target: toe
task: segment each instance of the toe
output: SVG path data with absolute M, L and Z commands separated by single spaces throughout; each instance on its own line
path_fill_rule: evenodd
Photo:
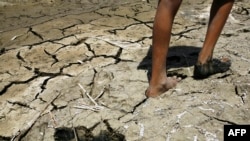
M 181 76 L 180 78 L 179 76 L 177 79 L 178 82 L 182 80 Z

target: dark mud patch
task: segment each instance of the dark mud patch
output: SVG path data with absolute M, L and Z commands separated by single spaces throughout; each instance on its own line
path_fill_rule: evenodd
M 87 129 L 86 127 L 80 126 L 81 127 L 69 128 L 60 128 L 56 129 L 54 136 L 55 141 L 91 141 L 125 141 L 125 136 L 117 132 L 110 130 L 103 130 L 96 136 L 92 133 L 91 129 Z

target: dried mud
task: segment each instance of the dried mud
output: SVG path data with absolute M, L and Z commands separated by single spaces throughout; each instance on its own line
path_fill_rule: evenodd
M 172 33 L 171 45 L 168 58 L 168 71 L 183 76 L 183 80 L 174 88 L 159 97 L 154 99 L 145 97 L 144 93 L 148 85 L 148 81 L 151 64 L 151 51 L 152 29 L 157 2 L 152 0 L 79 0 L 62 2 L 58 0 L 46 1 L 27 0 L 22 2 L 18 1 L 0 1 L 0 58 L 1 62 L 0 69 L 0 140 L 6 141 L 13 140 L 28 141 L 32 140 L 41 141 L 60 141 L 64 140 L 71 141 L 97 140 L 132 141 L 138 140 L 149 141 L 216 140 L 223 140 L 223 125 L 228 124 L 250 124 L 250 56 L 249 51 L 250 39 L 249 35 L 250 29 L 250 2 L 246 0 L 237 0 L 217 44 L 214 54 L 215 59 L 225 55 L 233 61 L 229 71 L 215 75 L 203 80 L 194 80 L 192 76 L 193 67 L 203 42 L 206 29 L 211 0 L 191 1 L 184 1 L 176 17 Z

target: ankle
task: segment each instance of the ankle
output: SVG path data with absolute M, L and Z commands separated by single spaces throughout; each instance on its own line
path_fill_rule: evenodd
M 212 60 L 212 58 L 210 57 L 202 59 L 199 58 L 196 64 L 197 65 L 204 65 L 210 63 Z

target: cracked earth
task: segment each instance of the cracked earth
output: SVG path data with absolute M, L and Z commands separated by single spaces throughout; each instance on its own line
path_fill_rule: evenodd
M 28 141 L 32 140 L 41 141 L 81 141 L 85 140 L 146 141 L 219 140 L 223 140 L 223 124 L 250 124 L 250 56 L 249 51 L 250 39 L 249 35 L 250 29 L 250 2 L 246 0 L 236 0 L 235 4 L 215 49 L 214 54 L 215 59 L 227 55 L 232 61 L 232 65 L 229 71 L 216 75 L 204 80 L 194 80 L 192 76 L 193 66 L 196 61 L 200 49 L 204 40 L 211 1 L 202 0 L 198 1 L 193 0 L 184 1 L 176 17 L 172 33 L 171 46 L 168 58 L 168 72 L 182 76 L 183 80 L 174 88 L 157 98 L 153 99 L 145 97 L 144 93 L 148 85 L 148 81 L 151 64 L 151 46 L 153 21 L 157 4 L 157 0 L 77 0 L 73 1 L 45 0 L 37 1 L 27 0 L 23 2 L 2 0 L 0 4 L 0 95 L 0 141 Z

